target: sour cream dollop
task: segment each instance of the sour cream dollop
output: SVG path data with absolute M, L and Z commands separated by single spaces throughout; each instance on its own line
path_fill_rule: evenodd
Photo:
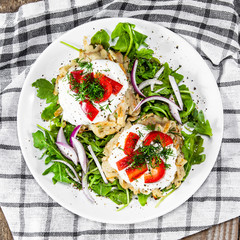
M 131 132 L 136 134 L 140 137 L 136 145 L 135 149 L 137 149 L 142 145 L 145 138 L 151 131 L 147 129 L 145 125 L 137 124 L 122 132 L 108 160 L 109 164 L 117 171 L 120 177 L 128 183 L 132 185 L 134 189 L 144 190 L 144 192 L 149 193 L 153 190 L 157 188 L 163 189 L 169 185 L 174 180 L 175 174 L 177 169 L 175 164 L 177 156 L 177 152 L 172 143 L 165 148 L 172 148 L 172 154 L 166 159 L 163 158 L 163 161 L 168 164 L 169 168 L 166 168 L 164 176 L 158 181 L 153 183 L 144 183 L 144 174 L 139 178 L 131 182 L 130 181 L 126 172 L 125 169 L 119 171 L 116 164 L 120 160 L 126 156 L 123 150 L 127 136 Z M 145 172 L 149 174 L 149 171 Z
M 75 93 L 70 90 L 69 83 L 67 76 L 59 80 L 58 86 L 59 90 L 59 102 L 63 110 L 63 120 L 67 121 L 74 125 L 88 125 L 92 123 L 102 122 L 103 121 L 107 121 L 108 116 L 113 113 L 121 102 L 129 86 L 128 83 L 127 78 L 125 74 L 121 68 L 117 63 L 107 60 L 96 60 L 92 62 L 92 68 L 94 73 L 101 73 L 115 81 L 123 85 L 123 86 L 119 93 L 116 95 L 111 94 L 108 100 L 100 103 L 99 104 L 95 103 L 94 105 L 99 111 L 99 112 L 93 121 L 89 120 L 86 115 L 83 111 L 79 103 L 76 99 Z M 81 70 L 78 68 L 70 68 L 69 72 L 77 70 Z

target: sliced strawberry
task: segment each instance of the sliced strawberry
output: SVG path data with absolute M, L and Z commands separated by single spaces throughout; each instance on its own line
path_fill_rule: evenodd
M 100 73 L 98 73 L 94 75 L 94 77 L 99 79 L 101 87 L 102 86 L 104 90 L 104 92 L 103 97 L 99 100 L 95 101 L 96 103 L 100 103 L 105 101 L 109 98 L 112 93 L 112 86 L 108 80 L 106 76 Z
M 122 89 L 123 85 L 114 80 L 111 79 L 107 77 L 108 80 L 112 86 L 112 93 L 115 95 L 117 95 L 120 91 Z
M 141 163 L 143 164 L 139 164 L 136 168 L 134 167 L 135 168 L 129 167 L 127 170 L 126 168 L 126 172 L 128 176 L 130 182 L 131 182 L 139 178 L 147 171 L 147 167 L 146 163 Z
M 127 155 L 130 155 L 134 151 L 136 144 L 140 137 L 139 137 L 136 133 L 130 132 L 127 137 L 125 141 L 124 149 L 124 153 Z
M 99 110 L 94 107 L 92 103 L 88 100 L 83 100 L 85 101 L 81 101 L 80 104 L 82 108 L 83 111 L 86 115 L 90 121 L 93 121 L 99 112 Z
M 150 167 L 150 173 L 145 173 L 144 178 L 144 182 L 147 183 L 153 183 L 158 181 L 164 176 L 165 172 L 164 162 L 162 161 L 159 165 L 154 168 Z
M 159 140 L 162 146 L 165 147 L 173 143 L 173 141 L 171 137 L 166 134 L 163 133 L 158 131 L 153 131 L 149 133 L 146 137 L 143 143 L 143 144 L 147 146 L 151 144 L 154 140 Z

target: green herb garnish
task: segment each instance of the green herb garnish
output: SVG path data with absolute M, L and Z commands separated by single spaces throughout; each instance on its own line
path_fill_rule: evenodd
M 84 60 L 82 59 L 77 58 L 77 59 L 74 60 L 78 63 L 78 64 L 80 68 L 87 70 L 88 73 L 91 73 L 93 71 L 93 67 L 91 66 L 93 66 L 91 62 L 82 61 Z
M 133 168 L 138 168 L 142 164 L 147 163 L 150 167 L 154 168 L 159 166 L 162 162 L 162 158 L 164 158 L 166 160 L 171 156 L 173 155 L 173 150 L 170 148 L 165 148 L 167 147 L 162 148 L 159 146 L 150 145 L 146 146 L 143 146 L 138 149 L 139 154 L 134 155 L 133 158 L 134 161 L 132 165 L 130 166 Z M 167 168 L 170 166 L 166 164 L 165 167 Z
M 80 83 L 75 80 L 71 74 L 70 75 L 69 82 L 71 86 L 71 90 L 76 92 L 75 93 L 74 95 L 77 101 L 83 101 L 87 99 L 90 101 L 97 101 L 103 98 L 104 93 L 104 89 L 100 82 L 98 78 L 91 78 L 91 76 L 87 74 L 83 75 L 85 79 L 81 82 Z

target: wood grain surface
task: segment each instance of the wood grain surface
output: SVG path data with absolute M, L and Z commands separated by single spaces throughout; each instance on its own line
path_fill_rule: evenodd
M 239 238 L 240 225 L 239 218 L 235 218 L 226 222 L 212 227 L 206 230 L 185 238 L 183 239 L 186 240 L 238 240 Z M 17 11 L 20 6 L 27 3 L 39 1 L 37 0 L 0 0 L 0 12 L 13 12 Z M 12 240 L 13 238 L 4 215 L 0 207 L 0 240 Z

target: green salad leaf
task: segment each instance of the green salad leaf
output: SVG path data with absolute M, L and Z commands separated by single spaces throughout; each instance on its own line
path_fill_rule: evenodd
M 212 136 L 212 130 L 210 126 L 210 124 L 208 120 L 205 120 L 205 118 L 202 110 L 198 112 L 195 108 L 193 111 L 192 118 L 187 124 L 190 127 L 194 128 L 194 130 L 195 132 L 203 135 Z
M 50 132 L 46 130 L 43 132 L 39 130 L 31 135 L 33 136 L 34 147 L 38 148 L 41 150 L 45 149 L 44 155 L 45 155 L 49 156 L 45 159 L 45 164 L 50 164 L 51 160 L 58 159 L 62 160 L 70 164 L 75 168 L 78 173 L 81 169 L 80 164 L 76 169 L 76 166 L 69 160 L 64 157 L 60 152 L 55 143 L 55 139 L 52 136 Z M 72 183 L 78 187 L 80 189 L 81 189 L 81 185 L 69 177 L 66 171 L 67 168 L 70 173 L 71 171 L 67 166 L 62 163 L 57 162 L 53 162 L 53 164 L 43 172 L 43 176 L 53 172 L 54 176 L 52 178 L 53 183 L 55 184 L 58 182 Z
M 56 184 L 58 182 L 63 182 L 71 184 L 73 182 L 69 177 L 67 174 L 66 169 L 67 167 L 63 164 L 58 162 L 54 162 L 49 168 L 44 171 L 42 175 L 46 175 L 50 173 L 53 173 L 54 175 L 52 178 L 53 183 Z
M 91 187 L 92 190 L 100 196 L 106 196 L 110 191 L 111 193 L 112 188 L 112 184 L 110 183 L 107 184 L 103 182 L 98 182 L 98 184 L 93 184 Z
M 38 131 L 32 134 L 33 138 L 34 146 L 35 148 L 39 148 L 41 150 L 45 148 L 46 146 L 47 148 L 46 140 L 44 135 L 43 132 L 38 130 Z
M 141 206 L 145 206 L 149 197 L 152 195 L 150 194 L 147 195 L 140 193 L 138 195 L 138 200 L 141 205 Z
M 55 102 L 57 101 L 58 97 L 55 95 L 53 93 L 55 86 L 54 86 L 56 79 L 52 79 L 52 83 L 45 79 L 41 78 L 42 79 L 38 79 L 31 85 L 36 88 L 37 88 L 37 96 L 41 99 L 46 99 L 46 103 L 50 103 Z
M 145 45 L 146 46 L 145 40 L 147 37 L 147 36 L 134 30 L 135 26 L 134 24 L 126 23 L 119 23 L 115 28 L 112 33 L 111 36 L 112 40 L 118 38 L 118 39 L 115 45 L 111 47 L 115 50 L 124 53 L 125 53 L 126 57 L 130 52 L 131 51 L 136 51 L 141 45 Z
M 44 109 L 41 115 L 41 118 L 46 121 L 51 120 L 56 116 L 54 114 L 59 107 L 59 103 L 58 105 L 56 101 L 55 103 L 52 103 Z
M 138 59 L 138 65 L 136 73 L 136 80 L 137 84 L 139 84 L 146 80 L 154 78 L 154 77 L 159 70 L 160 70 L 161 66 L 160 62 L 158 61 L 154 58 L 148 59 L 150 58 L 145 58 L 146 56 L 149 57 L 146 53 L 144 58 L 142 58 L 144 57 Z M 129 65 L 129 71 L 131 71 L 133 65 L 133 61 L 131 61 Z M 143 57 L 143 52 L 142 51 L 142 55 Z
M 187 162 L 184 166 L 185 172 L 186 174 L 183 180 L 185 180 L 189 173 L 193 164 L 199 164 L 205 161 L 206 155 L 202 153 L 204 152 L 203 141 L 204 141 L 202 137 L 198 135 L 195 134 L 197 133 L 188 134 L 182 131 L 182 135 L 184 138 L 184 144 L 182 148 L 182 151 L 184 155 L 184 157 L 187 161 Z
M 123 204 L 127 204 L 128 203 L 128 199 L 126 191 L 123 191 L 115 189 L 114 190 L 110 192 L 107 196 L 109 198 L 114 202 L 119 205 Z
M 57 103 L 59 97 L 53 94 L 55 86 L 54 85 L 56 80 L 54 77 L 50 83 L 48 80 L 42 78 L 35 81 L 35 82 L 31 85 L 37 89 L 37 96 L 41 99 L 45 99 L 48 104 L 50 103 L 50 105 L 46 107 L 43 111 L 41 115 L 41 118 L 46 121 L 52 120 L 55 116 L 54 115 L 55 111 L 61 106 Z
M 91 39 L 91 44 L 94 45 L 101 45 L 106 49 L 108 49 L 110 45 L 109 43 L 110 37 L 106 31 L 102 29 L 96 33 Z
M 136 52 L 136 56 L 138 59 L 141 58 L 149 59 L 153 58 L 154 51 L 151 49 L 144 48 L 140 49 L 140 50 Z

